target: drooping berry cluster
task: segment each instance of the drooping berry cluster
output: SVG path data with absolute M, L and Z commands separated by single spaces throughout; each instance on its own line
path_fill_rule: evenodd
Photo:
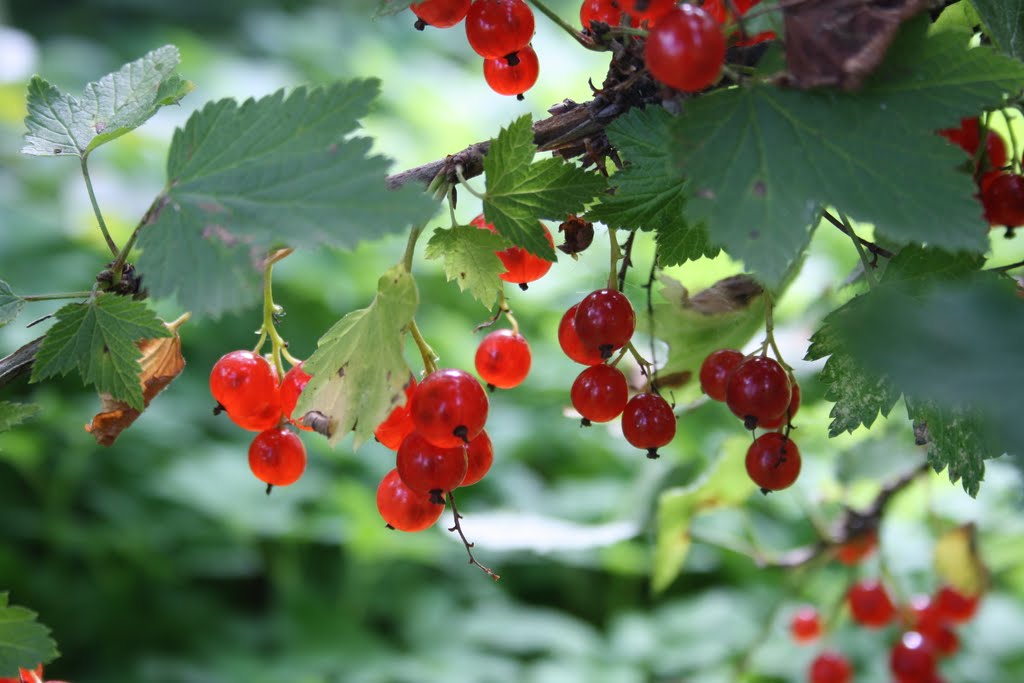
M 530 43 L 534 34 L 535 22 L 533 12 L 523 0 L 442 0 L 425 0 L 409 6 L 417 17 L 416 28 L 423 31 L 427 25 L 439 28 L 452 27 L 465 20 L 466 37 L 472 49 L 484 58 L 483 71 L 486 82 L 496 92 L 503 95 L 514 95 L 523 100 L 523 94 L 535 84 L 539 74 L 539 61 Z
M 980 596 L 966 595 L 949 586 L 942 586 L 933 596 L 921 595 L 913 596 L 905 606 L 897 607 L 885 586 L 877 580 L 865 579 L 852 585 L 846 594 L 846 604 L 852 621 L 865 628 L 876 630 L 897 622 L 900 627 L 899 636 L 889 651 L 889 669 L 896 683 L 942 683 L 938 665 L 941 660 L 956 653 L 960 643 L 954 627 L 972 619 L 977 610 Z M 846 655 L 827 648 L 816 656 L 808 671 L 808 683 L 851 683 L 855 669 Z M 803 606 L 791 617 L 790 632 L 796 642 L 803 644 L 815 641 L 823 633 L 820 617 L 814 606 Z
M 739 351 L 732 349 L 720 349 L 709 354 L 703 362 L 699 374 L 702 390 L 712 399 L 725 402 L 731 411 L 744 422 L 745 428 L 771 430 L 757 437 L 747 451 L 746 468 L 749 476 L 765 493 L 788 488 L 798 478 L 801 468 L 801 457 L 799 449 L 789 434 L 791 422 L 800 406 L 800 390 L 785 368 L 776 360 L 764 355 L 745 356 Z
M 293 366 L 279 383 L 275 369 L 263 356 L 248 350 L 238 350 L 227 353 L 219 359 L 212 369 L 209 382 L 211 393 L 218 404 L 215 413 L 225 412 L 232 422 L 246 430 L 258 432 L 249 448 L 249 466 L 254 475 L 268 485 L 268 494 L 272 486 L 286 486 L 296 482 L 305 470 L 307 453 L 301 440 L 290 426 L 308 429 L 298 420 L 292 418 L 298 397 L 310 379 L 309 375 L 303 371 L 301 362 Z
M 608 422 L 621 415 L 623 435 L 631 445 L 646 450 L 649 458 L 658 458 L 657 449 L 670 443 L 676 433 L 676 420 L 672 407 L 658 393 L 642 392 L 630 398 L 628 384 L 622 372 L 612 365 L 606 363 L 614 353 L 630 343 L 636 324 L 635 312 L 627 297 L 615 289 L 600 289 L 589 294 L 582 301 L 568 309 L 561 319 L 558 330 L 558 339 L 563 352 L 573 361 L 588 366 L 574 381 L 570 391 L 572 405 L 582 417 L 582 425 L 587 426 L 594 422 Z
M 405 392 L 406 401 L 394 409 L 375 431 L 377 439 L 388 448 L 396 451 L 396 466 L 384 478 L 377 489 L 377 507 L 388 526 L 402 531 L 417 532 L 432 526 L 443 513 L 446 498 L 454 489 L 478 482 L 489 470 L 493 461 L 493 447 L 484 427 L 488 412 L 488 399 L 480 383 L 466 372 L 456 369 L 439 369 L 429 374 L 418 384 L 411 378 Z

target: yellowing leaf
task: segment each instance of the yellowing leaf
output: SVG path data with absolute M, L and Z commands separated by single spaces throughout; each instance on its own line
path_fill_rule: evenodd
M 944 583 L 967 595 L 976 595 L 985 591 L 989 580 L 989 572 L 978 552 L 976 537 L 976 527 L 972 524 L 966 524 L 943 534 L 936 543 L 934 551 L 934 561 L 936 573 Z

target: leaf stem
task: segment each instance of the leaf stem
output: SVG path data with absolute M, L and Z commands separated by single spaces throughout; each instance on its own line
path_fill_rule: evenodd
M 401 263 L 403 267 L 406 271 L 411 273 L 416 244 L 420 236 L 424 230 L 426 223 L 413 227 L 410 231 L 406 246 Z
M 437 366 L 436 362 L 438 357 L 426 341 L 414 319 L 409 322 L 408 327 L 410 333 L 420 353 L 426 373 L 429 374 L 437 370 Z
M 95 194 L 87 164 L 87 156 L 83 155 L 81 158 L 81 168 L 87 191 L 90 201 L 100 229 L 110 251 L 113 256 L 117 257 L 119 254 L 119 249 L 109 233 Z
M 259 332 L 260 338 L 254 352 L 259 353 L 266 339 L 270 339 L 272 347 L 271 351 L 272 361 L 280 380 L 285 374 L 281 360 L 282 356 L 293 366 L 301 362 L 289 353 L 287 349 L 287 343 L 276 330 L 276 317 L 284 311 L 281 307 L 274 304 L 272 289 L 272 273 L 274 264 L 282 260 L 294 252 L 293 248 L 286 248 L 276 250 L 268 254 L 264 264 L 264 289 L 263 322 Z
M 605 51 L 607 48 L 596 43 L 588 37 L 584 35 L 573 26 L 564 20 L 556 13 L 545 5 L 547 4 L 540 0 L 528 0 L 533 6 L 550 20 L 571 36 L 574 40 L 587 49 L 594 51 Z
M 92 291 L 85 291 L 34 295 L 18 297 L 27 302 L 31 302 L 54 300 L 73 299 L 87 298 L 92 296 Z
M 845 229 L 846 234 L 849 235 L 858 253 L 865 273 L 865 277 L 870 288 L 874 288 L 878 283 L 873 272 L 873 266 L 868 259 L 865 249 L 855 232 L 849 219 L 845 214 L 840 212 L 839 215 Z

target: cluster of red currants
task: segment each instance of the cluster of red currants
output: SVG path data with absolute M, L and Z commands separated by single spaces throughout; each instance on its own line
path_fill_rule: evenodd
M 981 126 L 978 117 L 962 118 L 960 127 L 940 130 L 939 134 L 971 155 L 973 162 L 973 171 L 979 187 L 979 197 L 983 206 L 985 218 L 991 226 L 1003 226 L 1010 230 L 1024 224 L 1024 175 L 1007 170 L 1008 158 L 1005 142 L 995 131 L 986 130 L 984 146 L 981 142 Z
M 748 474 L 764 493 L 785 489 L 794 483 L 801 471 L 801 457 L 798 447 L 789 435 L 792 420 L 800 406 L 800 389 L 787 370 L 777 361 L 765 355 L 744 356 L 741 352 L 733 349 L 720 349 L 709 354 L 703 362 L 699 373 L 702 390 L 712 399 L 725 402 L 732 412 L 743 421 L 746 429 L 782 430 L 767 432 L 756 438 L 747 451 L 745 464 Z
M 954 654 L 960 646 L 955 627 L 970 620 L 977 611 L 980 596 L 964 594 L 949 586 L 943 586 L 933 596 L 919 595 L 912 597 L 907 605 L 897 608 L 882 582 L 870 579 L 857 582 L 847 592 L 846 603 L 853 621 L 868 629 L 881 629 L 896 621 L 902 630 L 889 652 L 889 668 L 897 683 L 943 683 L 937 667 L 939 660 Z M 808 674 L 808 683 L 850 683 L 853 677 L 853 667 L 848 658 L 838 651 L 827 649 L 818 654 L 811 664 Z M 807 605 L 799 608 L 790 621 L 790 633 L 797 643 L 809 643 L 819 639 L 823 630 L 820 615 L 815 607 Z
M 533 12 L 523 0 L 424 0 L 410 4 L 410 8 L 417 17 L 416 28 L 422 31 L 427 25 L 439 28 L 449 28 L 465 20 L 466 37 L 472 49 L 484 58 L 483 67 L 484 78 L 493 91 L 503 95 L 514 95 L 522 101 L 523 94 L 536 83 L 539 73 L 539 61 L 530 43 L 534 34 L 535 22 Z
M 636 326 L 635 312 L 627 297 L 615 289 L 599 289 L 589 294 L 581 301 L 567 310 L 559 324 L 558 339 L 563 352 L 573 361 L 588 366 L 574 381 L 570 391 L 572 405 L 582 417 L 582 425 L 587 426 L 594 422 L 608 422 L 620 416 L 623 435 L 631 445 L 646 450 L 649 458 L 658 458 L 657 449 L 670 443 L 676 432 L 676 418 L 673 409 L 663 397 L 653 392 L 641 392 L 630 398 L 626 378 L 614 363 L 607 363 L 614 353 L 630 342 Z
M 299 396 L 311 377 L 302 370 L 302 363 L 295 364 L 279 382 L 276 370 L 263 356 L 248 350 L 238 350 L 227 353 L 219 359 L 212 369 L 209 382 L 212 395 L 218 404 L 215 413 L 226 412 L 231 421 L 244 429 L 258 433 L 249 447 L 249 465 L 254 475 L 267 484 L 268 494 L 273 486 L 287 486 L 297 481 L 305 470 L 307 453 L 301 440 L 288 426 L 310 429 L 292 416 Z

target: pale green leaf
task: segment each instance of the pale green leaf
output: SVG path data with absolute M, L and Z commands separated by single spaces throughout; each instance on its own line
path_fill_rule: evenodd
M 806 246 L 822 205 L 832 205 L 859 221 L 870 222 L 896 243 L 925 243 L 954 250 L 984 251 L 989 243 L 971 178 L 957 169 L 964 161 L 962 152 L 933 133 L 987 107 L 1002 104 L 1004 96 L 1024 88 L 1024 64 L 1002 56 L 988 47 L 968 48 L 966 37 L 954 31 L 926 37 L 923 24 L 917 21 L 903 28 L 883 65 L 860 92 L 850 94 L 827 91 L 804 92 L 765 85 L 727 89 L 688 102 L 683 114 L 673 122 L 677 175 L 689 178 L 688 217 L 705 221 L 712 241 L 743 262 L 770 288 L 780 283 Z
M 47 333 L 36 355 L 31 377 L 32 382 L 77 371 L 85 384 L 94 385 L 97 390 L 140 410 L 145 407 L 139 378 L 141 353 L 136 344 L 140 339 L 166 337 L 171 334 L 144 302 L 121 296 L 107 294 L 98 296 L 88 303 L 65 305 L 54 314 L 57 321 Z
M 719 459 L 691 486 L 665 490 L 659 498 L 657 512 L 657 528 L 652 573 L 652 588 L 657 593 L 667 588 L 681 572 L 692 543 L 689 532 L 694 517 L 704 511 L 720 507 L 739 506 L 757 489 L 745 471 L 745 454 L 750 442 L 749 437 L 737 435 L 729 438 L 723 445 Z
M 961 0 L 944 8 L 939 16 L 932 24 L 928 30 L 932 33 L 947 31 L 956 31 L 962 33 L 973 33 L 975 27 L 983 22 L 974 7 L 969 0 Z
M 19 314 L 25 302 L 24 299 L 14 294 L 9 285 L 4 281 L 0 279 L 0 328 L 14 320 Z
M 445 273 L 449 281 L 456 281 L 462 291 L 467 291 L 489 309 L 493 306 L 498 294 L 502 290 L 503 282 L 498 276 L 506 270 L 496 253 L 508 246 L 499 235 L 471 226 L 459 226 L 449 229 L 436 229 L 427 246 L 425 254 L 428 259 L 442 259 Z
M 608 129 L 609 138 L 626 164 L 624 168 L 614 175 L 611 182 L 616 188 L 615 194 L 602 197 L 600 203 L 586 213 L 589 220 L 604 222 L 609 227 L 619 229 L 655 231 L 660 265 L 671 266 L 704 256 L 713 257 L 720 251 L 710 244 L 706 230 L 702 225 L 689 222 L 684 214 L 686 203 L 685 183 L 674 170 L 673 158 L 663 140 L 669 136 L 672 117 L 662 108 L 636 109 L 615 121 Z
M 233 99 L 213 102 L 194 114 L 174 136 L 168 162 L 168 186 L 138 241 L 143 252 L 136 262 L 142 272 L 160 271 L 177 274 L 146 279 L 152 294 L 162 297 L 175 293 L 176 283 L 202 277 L 209 279 L 218 305 L 207 304 L 204 293 L 191 285 L 177 289 L 177 297 L 185 309 L 212 314 L 233 308 L 247 296 L 240 292 L 233 302 L 229 291 L 237 284 L 246 259 L 257 264 L 269 248 L 283 244 L 295 247 L 326 245 L 349 249 L 364 241 L 404 231 L 412 224 L 422 223 L 436 211 L 436 204 L 417 187 L 388 190 L 385 181 L 389 160 L 370 154 L 370 139 L 350 136 L 380 90 L 377 80 L 359 80 L 314 89 L 298 88 L 287 95 L 284 91 L 239 105 Z
M 0 432 L 7 431 L 16 426 L 32 418 L 37 415 L 40 409 L 38 405 L 32 404 L 21 404 L 4 401 L 0 401 Z
M 140 126 L 157 112 L 160 107 L 176 103 L 193 89 L 193 85 L 174 73 L 180 58 L 176 47 L 168 45 L 157 49 L 88 85 L 80 100 L 63 92 L 39 76 L 33 77 L 28 86 L 28 115 L 24 121 L 28 130 L 22 152 L 31 155 L 70 155 L 84 157 L 95 148 Z
M 984 23 L 987 35 L 1006 53 L 1018 59 L 1024 59 L 1024 0 L 972 0 L 974 7 Z
M 958 409 L 941 408 L 929 401 L 914 401 L 909 408 L 916 422 L 926 424 L 930 441 L 928 445 L 928 463 L 937 473 L 947 469 L 950 481 L 954 483 L 960 481 L 965 491 L 973 497 L 977 497 L 985 472 L 985 460 L 1003 455 L 1004 451 L 998 448 L 994 439 L 992 426 L 978 411 Z
M 316 351 L 302 366 L 312 377 L 300 397 L 295 413 L 302 416 L 311 411 L 317 411 L 330 418 L 330 442 L 336 445 L 349 431 L 354 431 L 354 449 L 370 438 L 376 427 L 404 397 L 404 389 L 412 376 L 403 354 L 405 331 L 418 306 L 418 295 L 414 279 L 401 265 L 392 268 L 380 278 L 376 297 L 368 307 L 347 314 L 320 338 Z
M 514 121 L 492 141 L 484 161 L 487 188 L 483 204 L 485 219 L 494 225 L 497 232 L 511 243 L 548 260 L 556 260 L 555 252 L 540 223 L 540 219 L 564 221 L 568 214 L 578 213 L 606 187 L 606 181 L 598 174 L 584 171 L 578 167 L 559 158 L 549 158 L 533 162 L 537 150 L 534 143 L 531 117 L 527 115 Z
M 37 621 L 37 613 L 22 607 L 9 605 L 9 595 L 5 592 L 0 594 L 0 677 L 4 677 L 17 679 L 19 668 L 33 668 L 40 663 L 47 664 L 58 656 L 56 644 L 50 635 L 50 629 Z

